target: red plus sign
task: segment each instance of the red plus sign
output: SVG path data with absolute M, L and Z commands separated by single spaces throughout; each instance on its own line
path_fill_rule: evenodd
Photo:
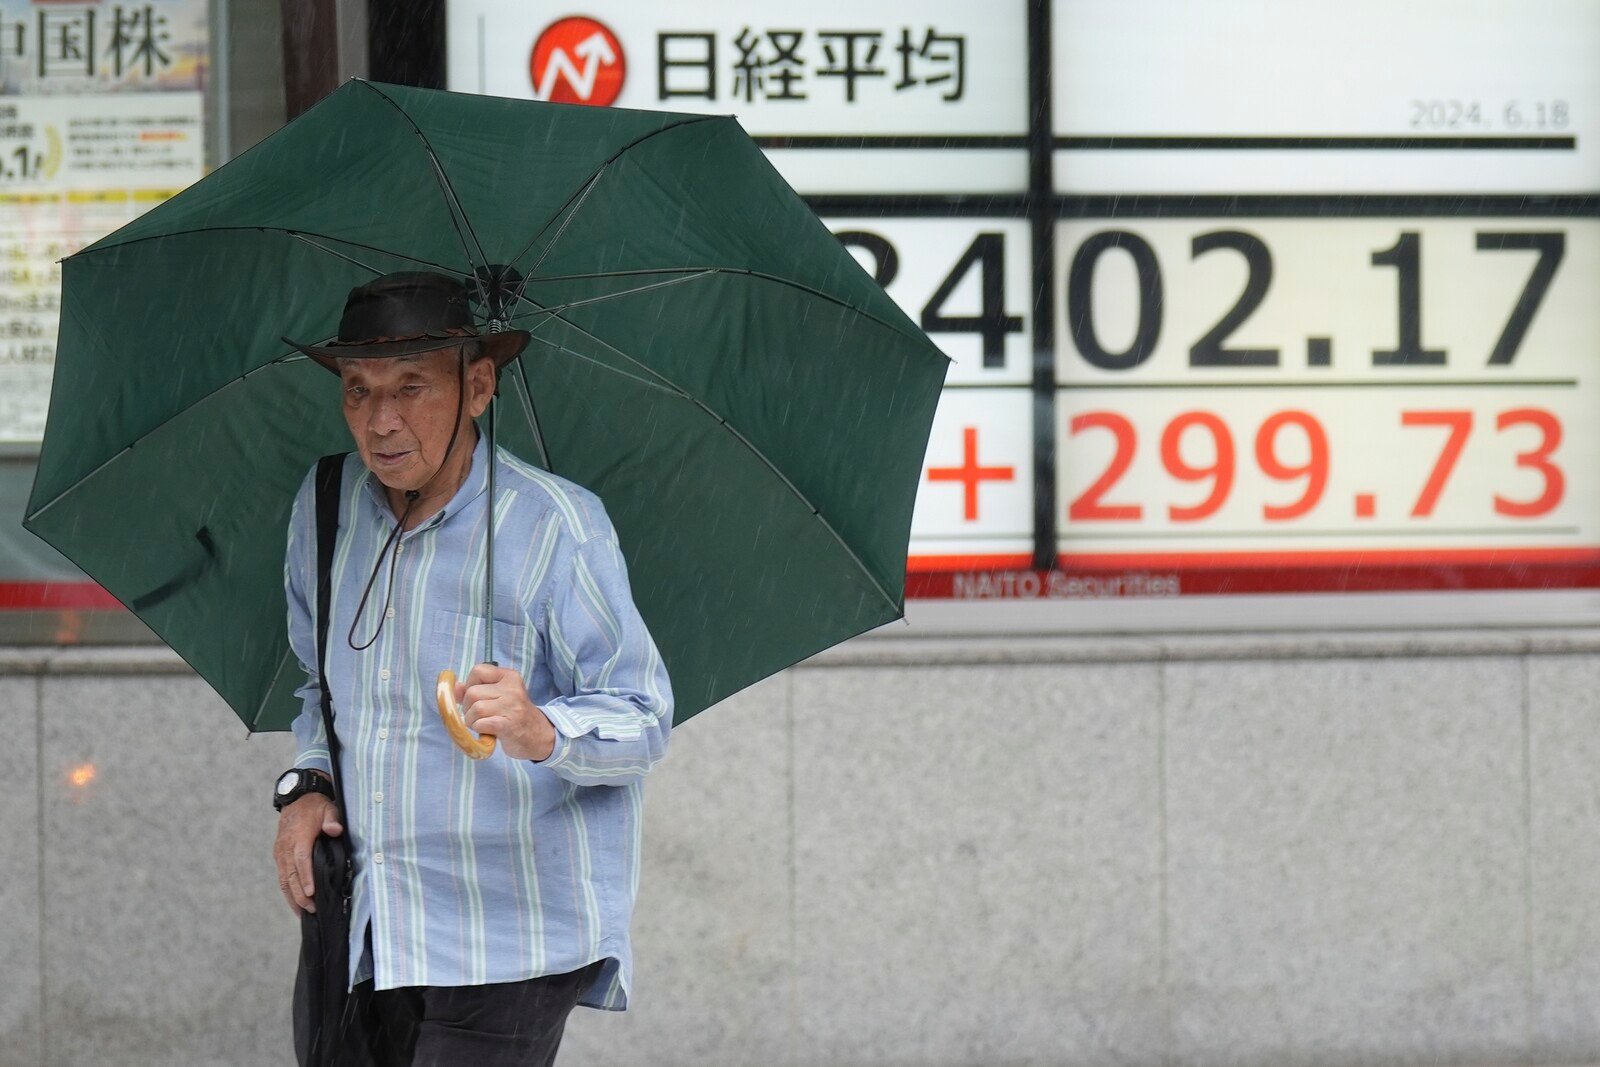
M 969 521 L 977 519 L 979 483 L 986 480 L 1011 481 L 1015 475 L 1015 468 L 1011 466 L 995 467 L 980 467 L 977 462 L 977 427 L 964 427 L 964 464 L 960 467 L 928 468 L 929 481 L 960 481 L 964 488 L 964 518 Z

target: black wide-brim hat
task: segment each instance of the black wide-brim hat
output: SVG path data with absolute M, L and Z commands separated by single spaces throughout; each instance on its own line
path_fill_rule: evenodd
M 519 355 L 532 337 L 527 330 L 480 331 L 473 318 L 467 284 L 463 280 L 434 272 L 394 272 L 350 290 L 340 323 L 337 338 L 317 345 L 281 339 L 337 375 L 340 358 L 389 358 L 420 354 L 448 348 L 469 340 L 477 340 L 484 356 L 493 360 L 497 371 Z M 504 290 L 519 281 L 512 272 L 493 277 L 491 295 L 497 305 L 503 305 Z

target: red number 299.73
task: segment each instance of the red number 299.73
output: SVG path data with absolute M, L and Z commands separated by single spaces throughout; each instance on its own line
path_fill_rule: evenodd
M 1173 522 L 1195 522 L 1211 516 L 1223 507 L 1235 483 L 1236 453 L 1233 437 L 1223 419 L 1211 412 L 1193 411 L 1179 414 L 1165 427 L 1161 441 L 1161 460 L 1168 473 L 1180 482 L 1211 482 L 1209 493 L 1196 504 L 1168 506 L 1168 515 Z M 1261 514 L 1268 521 L 1286 521 L 1308 513 L 1320 501 L 1328 481 L 1329 445 L 1326 433 L 1317 418 L 1304 411 L 1283 411 L 1270 416 L 1258 429 L 1253 448 L 1258 467 L 1270 478 L 1287 482 L 1305 480 L 1305 488 L 1299 497 L 1285 504 L 1264 504 Z M 1109 503 L 1103 500 L 1131 466 L 1137 446 L 1137 434 L 1130 420 L 1117 413 L 1101 411 L 1079 414 L 1070 421 L 1072 435 L 1093 429 L 1110 430 L 1116 445 L 1110 462 L 1099 478 L 1068 506 L 1070 521 L 1138 521 L 1143 515 L 1142 505 L 1134 503 Z M 1281 433 L 1291 427 L 1299 431 L 1306 440 L 1307 461 L 1298 465 L 1285 460 L 1278 449 Z M 1210 437 L 1211 462 L 1197 465 L 1183 455 L 1183 441 L 1196 435 L 1191 430 Z
M 1162 429 L 1159 454 L 1165 471 L 1177 482 L 1210 484 L 1205 496 L 1194 503 L 1168 505 L 1168 518 L 1175 523 L 1198 522 L 1222 510 L 1235 485 L 1237 470 L 1235 438 L 1224 420 L 1212 411 L 1189 411 L 1178 414 Z M 1270 523 L 1292 520 L 1311 512 L 1323 498 L 1329 481 L 1330 447 L 1326 430 L 1316 417 L 1302 410 L 1285 410 L 1267 416 L 1254 435 L 1254 458 L 1261 473 L 1276 481 L 1305 483 L 1298 497 L 1287 502 L 1262 504 L 1262 518 Z M 1099 429 L 1111 432 L 1115 445 L 1111 459 L 1097 479 L 1068 506 L 1070 521 L 1140 521 L 1144 513 L 1141 503 L 1107 501 L 1134 462 L 1138 442 L 1136 428 L 1127 417 L 1111 411 L 1092 411 L 1076 415 L 1069 424 L 1072 436 Z M 1543 481 L 1538 495 L 1530 499 L 1493 495 L 1494 512 L 1510 518 L 1538 518 L 1557 508 L 1565 494 L 1565 477 L 1552 458 L 1562 442 L 1562 428 L 1555 414 L 1538 408 L 1517 408 L 1498 413 L 1495 424 L 1499 432 L 1527 426 L 1539 431 L 1536 445 L 1517 454 L 1516 466 L 1538 474 Z M 1402 427 L 1447 430 L 1428 475 L 1410 511 L 1411 518 L 1431 518 L 1466 447 L 1473 428 L 1473 413 L 1465 410 L 1402 411 Z M 1197 462 L 1195 443 L 1208 441 L 1203 447 L 1204 462 Z M 1306 457 L 1300 463 L 1285 457 L 1285 451 Z M 1287 433 L 1291 443 L 1287 450 L 1281 443 Z M 1303 447 L 1293 448 L 1296 437 L 1303 439 Z

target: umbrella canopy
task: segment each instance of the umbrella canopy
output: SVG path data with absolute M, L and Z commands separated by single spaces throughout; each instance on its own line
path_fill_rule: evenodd
M 911 513 L 927 436 L 948 361 L 840 246 L 731 118 L 566 106 L 350 81 L 294 122 L 169 201 L 63 262 L 62 322 L 46 433 L 25 523 L 131 608 L 210 683 L 252 730 L 285 729 L 300 707 L 292 692 L 303 678 L 287 645 L 281 571 L 292 494 L 318 456 L 352 448 L 330 374 L 279 340 L 333 338 L 348 289 L 392 270 L 435 270 L 472 279 L 489 266 L 512 266 L 526 281 L 505 312 L 534 339 L 502 375 L 499 435 L 513 452 L 598 493 L 617 527 L 637 604 L 670 670 L 680 722 L 729 694 L 841 640 L 901 616 Z

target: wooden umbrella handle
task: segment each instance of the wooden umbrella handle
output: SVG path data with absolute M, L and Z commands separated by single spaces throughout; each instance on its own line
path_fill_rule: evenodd
M 485 759 L 495 750 L 496 738 L 492 735 L 475 735 L 466 725 L 455 698 L 456 676 L 452 670 L 443 670 L 438 676 L 436 691 L 439 714 L 450 737 L 463 752 L 475 760 Z

